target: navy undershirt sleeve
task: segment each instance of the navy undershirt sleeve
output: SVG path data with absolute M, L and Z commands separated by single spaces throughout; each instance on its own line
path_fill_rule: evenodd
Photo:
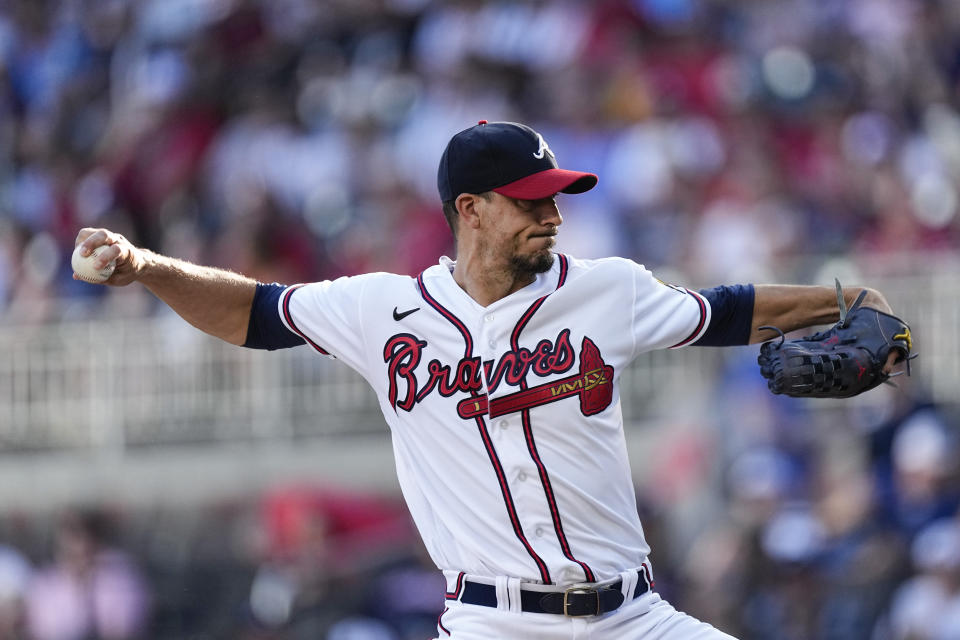
M 755 291 L 752 283 L 720 286 L 698 291 L 709 301 L 711 308 L 711 317 L 709 326 L 700 339 L 693 344 L 700 346 L 728 346 L 748 344 L 752 326 Z
M 243 346 L 249 348 L 273 350 L 284 348 L 288 348 L 305 344 L 304 339 L 287 328 L 282 321 L 278 306 L 278 301 L 287 287 L 278 283 L 266 284 L 258 283 L 251 308 L 246 340 Z

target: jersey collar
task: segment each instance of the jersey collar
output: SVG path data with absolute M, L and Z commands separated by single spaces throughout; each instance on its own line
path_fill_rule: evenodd
M 485 307 L 476 302 L 472 297 L 457 284 L 453 277 L 453 273 L 456 261 L 447 256 L 442 256 L 437 265 L 426 270 L 423 275 L 427 277 L 434 276 L 437 282 L 448 295 L 469 305 L 476 311 L 485 312 L 493 310 L 499 307 L 519 301 L 532 300 L 550 293 L 556 289 L 559 282 L 560 272 L 560 263 L 559 254 L 555 254 L 557 258 L 549 271 L 537 275 L 533 282 L 521 289 Z

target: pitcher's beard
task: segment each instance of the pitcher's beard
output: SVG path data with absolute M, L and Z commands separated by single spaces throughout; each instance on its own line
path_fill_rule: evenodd
M 537 253 L 532 256 L 513 256 L 511 260 L 511 271 L 520 279 L 527 279 L 548 271 L 552 268 L 555 258 L 551 251 L 546 251 Z

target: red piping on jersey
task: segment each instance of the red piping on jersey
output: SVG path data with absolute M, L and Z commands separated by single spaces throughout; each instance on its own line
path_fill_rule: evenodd
M 282 305 L 284 318 L 292 330 L 306 341 L 309 345 L 322 354 L 326 355 L 330 355 L 328 351 L 324 349 L 317 344 L 296 326 L 289 309 L 289 305 L 292 294 L 295 290 L 305 285 L 298 284 L 289 287 L 283 295 L 283 300 Z
M 668 348 L 675 348 L 683 346 L 689 343 L 697 337 L 703 328 L 706 321 L 706 304 L 704 300 L 700 295 L 686 289 L 687 294 L 692 296 L 697 302 L 700 308 L 700 320 L 693 332 L 685 339 Z
M 537 566 L 544 584 L 552 584 L 549 573 L 545 563 L 535 551 L 525 536 L 502 466 L 491 439 L 484 419 L 478 415 L 476 419 L 477 427 L 498 480 L 505 505 L 515 534 Z M 471 358 L 473 341 L 469 331 L 464 323 L 432 297 L 425 286 L 422 272 L 417 279 L 418 285 L 421 295 L 426 302 L 456 327 L 463 337 L 465 342 L 465 358 Z M 474 392 L 474 396 L 480 395 Z
M 424 300 L 455 326 L 464 338 L 465 346 L 465 358 L 471 358 L 473 342 L 471 334 L 463 322 L 452 313 L 444 307 L 435 299 L 430 295 L 425 286 L 423 278 L 423 272 L 417 278 L 418 287 Z
M 655 585 L 655 584 L 650 574 L 650 570 L 647 564 L 645 562 L 641 565 L 648 584 L 651 590 Z
M 445 599 L 450 600 L 455 600 L 459 599 L 463 585 L 464 572 L 460 572 L 458 575 L 456 584 L 453 592 L 445 592 Z
M 596 582 L 595 575 L 587 564 L 576 559 L 573 555 L 564 532 L 558 506 L 546 468 L 539 455 L 534 439 L 529 408 L 521 410 L 521 419 L 528 450 L 537 468 L 549 507 L 555 531 L 563 553 L 566 558 L 580 565 L 584 572 L 586 582 Z M 523 329 L 550 294 L 546 294 L 534 302 L 523 315 L 511 334 L 511 347 L 515 352 L 519 350 L 519 336 Z M 558 254 L 560 265 L 560 273 L 555 291 L 564 285 L 568 270 L 568 260 L 563 254 Z M 528 386 L 525 378 L 518 383 L 522 390 L 526 390 Z
M 451 636 L 451 632 L 443 626 L 442 621 L 442 617 L 448 612 L 449 608 L 445 607 L 444 609 L 438 617 L 437 622 L 439 629 L 443 631 L 446 635 Z

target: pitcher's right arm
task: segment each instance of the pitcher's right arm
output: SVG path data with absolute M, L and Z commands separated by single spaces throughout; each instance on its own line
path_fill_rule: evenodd
M 195 265 L 186 261 L 160 255 L 146 249 L 136 247 L 120 234 L 104 229 L 83 228 L 75 239 L 83 255 L 88 255 L 97 247 L 106 244 L 108 248 L 96 259 L 95 267 L 100 268 L 116 258 L 116 270 L 104 284 L 114 286 L 124 286 L 138 281 L 193 326 L 211 335 L 236 345 L 243 345 L 246 341 L 251 309 L 257 286 L 256 280 L 228 270 Z

